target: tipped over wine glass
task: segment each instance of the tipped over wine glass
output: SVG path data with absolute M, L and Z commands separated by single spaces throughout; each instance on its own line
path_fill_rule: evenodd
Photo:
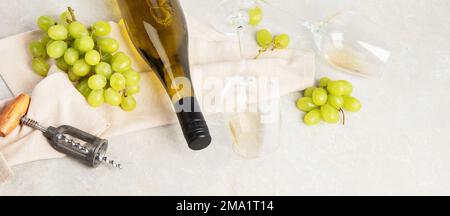
M 240 58 L 240 67 L 233 71 L 233 75 L 227 78 L 222 94 L 221 101 L 224 106 L 225 118 L 233 143 L 233 148 L 236 153 L 242 157 L 248 159 L 261 157 L 276 151 L 279 144 L 279 135 L 281 119 L 278 97 L 274 97 L 266 100 L 259 100 L 251 90 L 260 84 L 258 77 L 254 74 L 249 73 L 248 67 L 248 62 L 244 55 L 244 47 L 242 41 L 243 32 L 244 28 L 248 27 L 252 19 L 249 14 L 249 10 L 257 8 L 256 2 L 249 0 L 223 0 L 213 9 L 209 15 L 212 24 L 217 31 L 227 35 L 236 35 L 238 39 Z M 267 88 L 277 88 L 276 83 L 268 81 Z

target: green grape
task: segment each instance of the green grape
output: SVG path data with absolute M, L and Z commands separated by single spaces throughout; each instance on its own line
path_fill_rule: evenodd
M 329 82 L 332 81 L 331 79 L 327 77 L 324 77 L 320 79 L 319 82 L 319 87 L 324 88 L 326 88 L 327 87 Z
M 322 88 L 317 88 L 313 91 L 312 95 L 312 99 L 315 105 L 320 106 L 326 104 L 328 98 L 327 91 L 326 91 Z
M 29 51 L 32 56 L 32 57 L 37 58 L 41 57 L 44 58 L 47 56 L 46 49 L 44 45 L 44 44 L 39 41 L 34 41 L 30 43 L 29 47 Z
M 324 121 L 330 123 L 334 124 L 339 122 L 340 118 L 339 111 L 330 105 L 326 104 L 322 106 L 320 110 L 321 115 Z
M 51 39 L 46 33 L 40 40 L 40 43 L 45 47 L 46 47 L 48 43 Z
M 308 97 L 302 97 L 304 98 L 300 98 L 297 102 L 297 108 L 305 112 L 309 112 L 317 107 L 313 102 L 312 98 Z
M 80 77 L 86 76 L 90 72 L 91 66 L 86 63 L 84 59 L 78 59 L 74 64 L 72 69 L 74 74 Z
M 121 104 L 122 100 L 122 95 L 117 91 L 112 88 L 108 88 L 104 93 L 105 102 L 110 105 L 113 106 L 119 106 Z
M 85 60 L 89 65 L 94 66 L 98 64 L 99 64 L 99 63 L 101 59 L 100 53 L 98 51 L 94 50 L 89 50 L 91 51 L 86 52 L 85 56 Z
M 262 21 L 263 17 L 263 12 L 261 8 L 260 7 L 256 7 L 249 10 L 248 11 L 249 19 L 249 24 L 253 26 L 257 26 Z
M 88 104 L 92 106 L 93 107 L 97 107 L 101 106 L 104 102 L 104 90 L 102 89 L 98 89 L 100 90 L 92 90 L 88 97 Z
M 351 95 L 353 92 L 353 87 L 351 83 L 345 80 L 340 80 L 342 81 L 338 81 L 342 83 L 345 89 L 343 94 L 346 95 Z
M 79 58 L 79 52 L 74 48 L 71 48 L 67 49 L 64 55 L 64 59 L 68 65 L 74 65 L 75 63 Z
M 123 97 L 120 105 L 122 109 L 128 112 L 134 110 L 136 107 L 136 101 L 134 97 L 130 95 L 131 96 Z
M 138 85 L 140 81 L 140 77 L 139 73 L 133 70 L 128 70 L 123 73 L 123 74 L 126 80 L 126 86 L 133 86 Z
M 130 86 L 126 87 L 126 95 L 132 95 L 136 94 L 140 92 L 140 86 L 138 85 L 133 85 L 135 86 Z
M 118 55 L 114 55 L 112 59 L 112 64 L 111 64 L 113 71 L 118 72 L 124 72 L 130 69 L 131 65 L 131 59 L 127 56 L 123 54 L 116 54 Z
M 47 32 L 49 28 L 57 24 L 56 23 L 56 22 L 52 17 L 48 16 L 42 16 L 38 18 L 37 23 L 40 29 Z
M 273 42 L 273 38 L 271 33 L 268 30 L 264 29 L 258 31 L 256 37 L 258 45 L 264 49 L 268 48 L 272 43 Z
M 338 110 L 339 110 L 343 107 L 344 103 L 344 101 L 343 97 L 334 95 L 329 93 L 328 98 L 327 104 L 328 104 L 337 109 Z
M 118 58 L 125 58 L 128 56 L 123 52 L 120 51 L 116 53 L 111 57 L 111 62 Z
M 76 87 L 79 92 L 85 97 L 87 98 L 91 92 L 93 90 L 89 88 L 88 81 L 87 79 L 84 80 L 78 83 Z
M 108 63 L 102 62 L 101 62 L 95 66 L 95 73 L 101 75 L 105 77 L 109 80 L 113 72 L 111 67 Z
M 52 41 L 47 47 L 47 53 L 49 57 L 56 59 L 62 57 L 67 49 L 67 44 L 63 41 Z
M 84 53 L 93 49 L 95 45 L 95 43 L 91 36 L 83 36 L 80 38 L 76 39 L 74 43 L 74 47 L 83 53 Z
M 98 21 L 100 22 L 96 22 L 92 27 L 93 27 L 94 35 L 100 37 L 104 37 L 111 33 L 111 27 L 109 23 L 104 21 Z
M 47 50 L 48 46 L 54 42 L 55 42 L 55 41 L 51 39 L 46 43 L 47 44 L 45 45 Z M 48 54 L 48 53 L 47 52 L 47 54 Z
M 96 75 L 91 76 L 88 80 L 88 84 L 90 89 L 95 90 L 103 89 L 107 84 L 107 80 L 104 76 L 96 74 Z
M 108 53 L 112 53 L 116 52 L 119 48 L 119 44 L 115 39 L 111 38 L 100 38 L 97 42 L 97 44 L 99 48 L 101 51 L 102 52 Z
M 73 22 L 69 24 L 68 29 L 69 32 L 72 37 L 76 39 L 81 38 L 85 36 L 89 36 L 89 33 L 87 29 L 82 23 L 78 22 Z
M 64 58 L 61 58 L 57 59 L 57 60 L 56 64 L 59 69 L 65 72 L 67 72 L 68 71 L 70 66 L 65 62 Z
M 345 110 L 352 112 L 357 112 L 361 110 L 362 106 L 361 102 L 357 99 L 351 96 L 343 96 L 344 100 L 344 106 L 343 106 Z
M 71 68 L 70 70 L 69 68 L 68 76 L 69 80 L 73 82 L 75 82 L 79 80 L 80 80 L 80 76 L 76 75 L 73 71 L 73 68 Z
M 67 39 L 68 35 L 68 31 L 64 25 L 62 25 L 58 24 L 58 25 L 53 26 L 48 29 L 48 35 L 51 39 L 56 40 L 63 40 Z
M 312 97 L 312 95 L 313 91 L 317 88 L 313 87 L 308 87 L 310 88 L 307 88 L 304 92 L 303 96 L 306 97 Z
M 35 72 L 41 76 L 45 77 L 45 75 L 46 77 L 50 68 L 50 66 L 44 58 L 34 58 L 32 61 L 32 67 Z
M 110 86 L 114 89 L 118 91 L 124 90 L 126 87 L 126 80 L 124 76 L 120 73 L 114 73 L 110 78 Z
M 275 36 L 274 40 L 274 44 L 275 48 L 280 49 L 285 49 L 289 46 L 290 40 L 290 39 L 289 35 L 285 34 L 283 34 Z
M 306 114 L 304 118 L 304 123 L 309 126 L 317 125 L 322 120 L 321 113 L 319 109 L 313 109 Z
M 112 57 L 113 56 L 109 53 L 102 53 L 101 58 L 101 60 L 102 62 L 111 63 Z
M 332 81 L 328 83 L 327 90 L 332 94 L 338 96 L 343 96 L 345 94 L 346 90 L 346 88 L 343 82 L 337 81 Z

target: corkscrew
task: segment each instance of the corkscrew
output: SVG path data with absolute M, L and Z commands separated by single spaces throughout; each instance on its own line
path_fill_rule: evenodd
M 0 135 L 4 137 L 8 135 L 17 125 L 21 124 L 42 132 L 44 136 L 48 139 L 51 145 L 54 149 L 77 159 L 94 168 L 98 167 L 101 164 L 105 164 L 122 169 L 122 166 L 113 160 L 108 159 L 106 153 L 108 146 L 108 140 L 100 138 L 71 126 L 64 125 L 56 128 L 54 127 L 44 127 L 36 121 L 29 118 L 26 115 L 30 101 L 30 97 L 26 94 L 22 94 L 15 100 L 5 108 L 0 116 Z M 84 146 L 81 142 L 85 142 Z

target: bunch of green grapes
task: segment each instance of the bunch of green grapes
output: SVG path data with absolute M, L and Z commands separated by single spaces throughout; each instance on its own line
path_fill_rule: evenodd
M 272 51 L 276 49 L 287 49 L 290 43 L 290 36 L 287 34 L 281 34 L 274 36 L 272 36 L 272 34 L 269 30 L 265 29 L 263 29 L 256 32 L 256 40 L 258 44 L 261 48 L 258 54 L 255 58 L 255 59 L 259 57 L 262 53 L 269 51 L 269 50 Z
M 353 89 L 352 84 L 344 80 L 334 81 L 326 77 L 323 78 L 319 80 L 319 87 L 311 87 L 306 89 L 302 98 L 297 101 L 297 108 L 307 113 L 304 117 L 304 123 L 310 126 L 320 123 L 322 120 L 328 123 L 334 124 L 339 122 L 341 118 L 340 113 L 342 113 L 343 121 L 345 125 L 345 114 L 344 110 L 351 112 L 360 112 L 362 105 L 359 100 L 351 96 Z
M 92 26 L 88 27 L 76 20 L 73 10 L 69 6 L 69 9 L 61 14 L 59 22 L 56 22 L 54 18 L 49 16 L 40 16 L 37 22 L 40 29 L 47 33 L 41 40 L 30 42 L 29 49 L 33 58 L 32 63 L 33 70 L 38 74 L 45 77 L 48 73 L 50 67 L 49 63 L 49 59 L 53 59 L 56 63 L 57 67 L 68 74 L 68 78 L 73 82 L 80 93 L 86 98 L 88 103 L 93 107 L 98 107 L 105 103 L 114 106 L 119 106 L 126 111 L 133 111 L 136 107 L 136 99 L 132 96 L 140 91 L 140 74 L 131 68 L 132 60 L 122 52 L 118 52 L 119 44 L 114 38 L 107 37 L 111 31 L 111 27 L 108 22 L 102 21 L 96 22 Z

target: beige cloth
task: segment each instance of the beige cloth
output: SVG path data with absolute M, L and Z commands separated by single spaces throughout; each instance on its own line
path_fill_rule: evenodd
M 141 73 L 141 91 L 136 97 L 139 106 L 134 112 L 127 113 L 115 107 L 103 106 L 97 109 L 91 108 L 68 80 L 66 75 L 53 66 L 48 77 L 43 79 L 34 73 L 30 67 L 30 57 L 27 50 L 29 42 L 39 37 L 41 32 L 35 31 L 0 40 L 0 58 L 2 62 L 0 66 L 0 74 L 14 95 L 24 92 L 33 94 L 28 116 L 47 126 L 71 125 L 94 134 L 107 138 L 143 129 L 165 125 L 176 121 L 171 102 L 154 73 L 148 72 Z M 208 90 L 202 88 L 202 82 L 212 77 L 224 79 L 241 67 L 238 44 L 230 39 L 212 30 L 207 26 L 192 19 L 188 20 L 190 35 L 190 49 L 191 71 L 195 88 L 198 95 L 208 94 Z M 285 50 L 266 54 L 258 60 L 248 60 L 248 71 L 263 76 L 275 76 L 280 78 L 281 85 L 280 94 L 284 94 L 303 89 L 313 84 L 314 78 L 314 57 L 313 53 L 294 50 Z M 24 127 L 18 127 L 8 138 L 0 138 L 0 183 L 13 173 L 8 167 L 28 162 L 45 159 L 57 158 L 65 156 L 53 150 L 40 132 Z M 136 56 L 121 32 L 119 25 L 113 23 L 111 36 L 119 40 L 121 50 L 132 56 Z M 258 49 L 255 45 L 244 48 L 246 56 L 250 58 L 256 54 Z M 144 64 L 140 64 L 142 60 L 134 58 L 134 68 L 140 71 L 150 71 Z M 5 100 L 0 105 L 3 109 Z

